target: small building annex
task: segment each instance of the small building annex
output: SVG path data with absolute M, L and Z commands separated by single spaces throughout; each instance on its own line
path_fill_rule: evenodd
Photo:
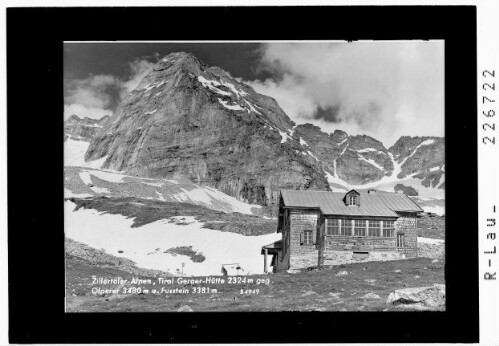
M 417 214 L 424 211 L 405 194 L 393 193 L 371 190 L 364 192 L 353 190 L 346 193 L 323 191 L 299 190 L 281 190 L 279 200 L 278 232 L 282 233 L 282 240 L 262 248 L 262 252 L 265 256 L 265 270 L 268 264 L 273 266 L 273 272 L 277 271 L 321 265 L 344 263 L 358 259 L 383 260 L 411 257 L 417 257 Z M 267 261 L 267 255 L 272 255 L 272 261 Z

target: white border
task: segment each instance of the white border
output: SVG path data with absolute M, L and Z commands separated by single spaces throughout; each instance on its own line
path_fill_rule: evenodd
M 499 278 L 495 281 L 484 281 L 484 275 L 486 271 L 499 272 L 499 252 L 494 255 L 484 255 L 483 251 L 490 251 L 493 246 L 499 251 L 499 239 L 492 241 L 486 239 L 486 233 L 495 232 L 499 237 L 499 186 L 498 182 L 499 174 L 498 166 L 499 156 L 499 129 L 494 133 L 484 131 L 482 126 L 486 122 L 493 122 L 499 128 L 499 67 L 499 22 L 497 18 L 499 11 L 499 2 L 485 1 L 477 7 L 477 57 L 478 135 L 478 172 L 479 194 L 479 256 L 479 277 L 480 343 L 486 345 L 499 345 L 499 283 Z M 495 83 L 497 88 L 495 92 L 484 91 L 481 84 L 487 81 L 481 74 L 484 69 L 494 69 L 496 73 Z M 482 115 L 482 111 L 489 107 L 482 105 L 482 99 L 484 95 L 489 97 L 493 95 L 496 102 L 493 108 L 497 115 L 493 118 L 487 118 Z M 482 141 L 484 135 L 496 135 L 496 144 L 491 146 L 489 142 L 486 146 Z M 498 222 L 494 230 L 486 226 L 487 218 L 495 217 Z M 495 203 L 496 213 L 492 214 L 492 207 Z M 493 266 L 489 267 L 488 259 L 492 261 Z M 467 230 L 458 230 L 465 233 Z M 467 169 L 472 169 L 471 164 Z
M 6 156 L 6 50 L 6 7 L 57 6 L 162 6 L 241 6 L 340 5 L 476 5 L 478 26 L 478 70 L 494 67 L 499 75 L 499 19 L 499 2 L 495 0 L 442 0 L 438 1 L 422 0 L 405 1 L 381 0 L 342 0 L 302 1 L 228 0 L 213 0 L 209 2 L 201 0 L 170 0 L 167 4 L 163 1 L 109 0 L 62 1 L 58 0 L 42 1 L 6 0 L 0 14 L 0 34 L 2 54 L 0 54 L 0 76 L 3 82 L 0 87 L 0 156 L 0 281 L 0 344 L 7 344 L 8 313 L 7 278 L 7 191 Z M 498 209 L 497 215 L 499 215 L 499 195 L 498 176 L 499 144 L 492 148 L 485 148 L 481 141 L 483 133 L 481 128 L 485 120 L 479 117 L 478 125 L 479 191 L 479 222 L 480 230 L 479 239 L 480 253 L 485 249 L 486 244 L 483 230 L 490 206 L 495 203 Z M 480 260 L 480 275 L 478 279 L 480 283 L 480 345 L 499 345 L 499 321 L 498 317 L 499 305 L 498 295 L 499 285 L 497 281 L 485 285 L 482 279 L 484 270 L 488 265 L 487 260 L 481 255 Z M 474 163 L 463 158 L 464 171 L 474 169 Z M 481 79 L 477 76 L 478 88 L 481 88 Z M 499 255 L 495 265 L 499 268 Z M 470 249 L 470 253 L 474 253 L 477 249 Z M 481 114 L 481 108 L 479 103 L 479 114 Z M 464 232 L 467 230 L 455 230 Z M 481 98 L 480 89 L 478 93 Z M 465 138 L 463 144 L 467 143 Z

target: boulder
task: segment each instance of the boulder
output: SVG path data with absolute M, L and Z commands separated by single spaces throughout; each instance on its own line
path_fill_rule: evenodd
M 433 286 L 427 287 L 419 287 L 396 290 L 388 296 L 386 304 L 389 305 L 413 305 L 422 309 L 430 308 L 431 309 L 437 309 L 445 307 L 445 285 L 441 284 L 434 284 Z
M 372 293 L 368 293 L 362 297 L 361 297 L 362 299 L 373 300 L 380 299 L 380 296 L 376 294 L 371 292 Z
M 176 311 L 181 312 L 192 312 L 194 311 L 191 307 L 187 305 L 184 305 L 182 306 Z
M 336 273 L 335 276 L 344 276 L 348 275 L 348 272 L 346 271 L 340 271 Z
M 307 291 L 302 294 L 302 296 L 304 296 L 317 295 L 317 293 L 313 291 L 309 290 L 311 291 Z

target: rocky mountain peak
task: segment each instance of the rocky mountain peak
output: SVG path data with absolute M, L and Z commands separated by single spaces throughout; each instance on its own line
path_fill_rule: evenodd
M 332 138 L 335 143 L 339 143 L 343 142 L 348 138 L 348 134 L 345 131 L 339 130 L 338 129 L 334 131 L 332 135 Z
M 183 70 L 184 72 L 188 72 L 196 74 L 200 74 L 202 70 L 206 69 L 206 65 L 192 54 L 183 52 L 178 52 L 176 53 L 172 53 L 166 56 L 159 61 L 153 68 L 154 71 L 161 71 L 166 69 L 177 70 Z
M 309 188 L 328 190 L 329 186 L 316 157 L 305 149 L 299 141 L 293 137 L 293 123 L 274 99 L 257 93 L 249 86 L 233 77 L 221 68 L 207 66 L 190 53 L 172 53 L 158 62 L 139 84 L 118 107 L 112 118 L 94 137 L 85 155 L 86 160 L 105 159 L 102 167 L 123 171 L 129 174 L 157 178 L 186 178 L 194 182 L 211 186 L 247 202 L 265 205 L 276 202 L 280 188 L 304 189 Z
M 77 140 L 90 141 L 100 128 L 104 126 L 110 118 L 110 116 L 105 116 L 100 119 L 92 119 L 87 117 L 83 118 L 83 119 L 73 113 L 64 123 L 64 140 L 71 139 Z
M 356 136 L 352 136 L 348 137 L 348 140 L 349 148 L 353 150 L 374 149 L 378 150 L 382 152 L 386 152 L 388 151 L 383 145 L 381 142 L 369 136 L 365 135 L 354 135 Z
M 74 114 L 72 114 L 65 122 L 65 126 L 66 124 L 69 125 L 79 123 L 82 119 L 76 115 Z
M 266 205 L 275 203 L 280 189 L 346 189 L 379 182 L 391 183 L 403 178 L 410 185 L 417 178 L 424 187 L 443 188 L 444 174 L 444 139 L 435 137 L 402 137 L 388 150 L 377 139 L 364 135 L 350 136 L 339 128 L 329 135 L 313 124 L 296 125 L 271 97 L 260 94 L 219 67 L 209 67 L 191 54 L 182 52 L 170 54 L 157 63 L 134 90 L 123 100 L 109 120 L 96 126 L 80 126 L 80 130 L 95 127 L 95 133 L 85 155 L 87 161 L 102 159 L 102 168 L 123 171 L 127 174 L 155 178 L 188 179 L 193 182 L 212 187 L 246 202 Z M 77 122 L 73 116 L 70 122 Z

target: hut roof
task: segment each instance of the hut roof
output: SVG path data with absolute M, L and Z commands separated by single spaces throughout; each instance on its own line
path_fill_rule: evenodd
M 379 191 L 375 193 L 364 192 L 360 192 L 360 206 L 348 206 L 344 202 L 345 193 L 325 191 L 299 190 L 281 190 L 281 195 L 283 199 L 285 207 L 308 208 L 319 208 L 324 215 L 361 216 L 395 217 L 399 216 L 396 212 L 422 212 L 423 210 L 405 194 L 384 192 Z

